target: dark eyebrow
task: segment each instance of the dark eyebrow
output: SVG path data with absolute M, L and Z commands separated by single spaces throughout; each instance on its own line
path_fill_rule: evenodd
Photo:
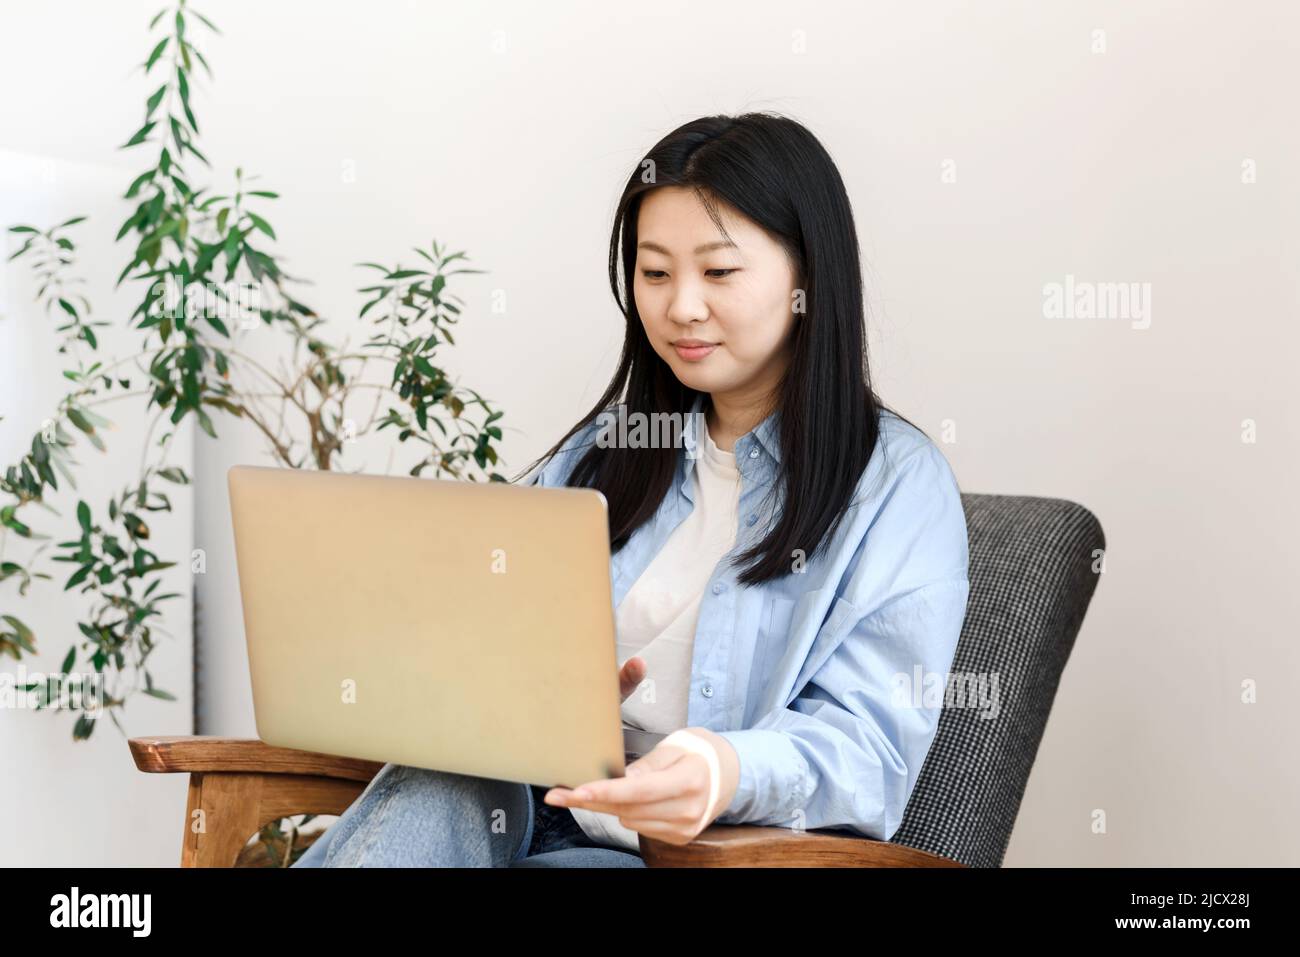
M 735 243 L 724 240 L 720 240 L 698 246 L 694 251 L 694 255 L 699 255 L 720 248 L 738 248 Z M 672 254 L 664 247 L 652 241 L 642 241 L 638 243 L 638 247 L 657 252 L 670 257 Z

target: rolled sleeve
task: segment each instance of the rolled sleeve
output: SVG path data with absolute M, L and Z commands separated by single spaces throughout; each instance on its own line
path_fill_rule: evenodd
M 812 771 L 789 735 L 780 731 L 757 727 L 743 730 L 719 732 L 720 736 L 728 740 L 739 758 L 738 787 L 729 805 L 717 819 L 719 823 L 740 823 L 771 815 L 766 809 L 776 809 L 787 798 L 794 797 L 793 805 L 804 803 L 811 788 Z

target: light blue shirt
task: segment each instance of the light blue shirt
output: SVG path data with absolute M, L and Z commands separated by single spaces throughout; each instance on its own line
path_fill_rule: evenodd
M 803 561 L 802 570 L 756 587 L 738 587 L 730 559 L 762 538 L 772 520 L 770 489 L 781 458 L 777 411 L 733 446 L 741 483 L 736 545 L 718 564 L 702 596 L 693 650 L 687 726 L 708 728 L 729 740 L 739 758 L 739 787 L 717 823 L 841 829 L 888 841 L 896 831 L 936 730 L 945 686 L 961 630 L 969 590 L 967 531 L 957 482 L 942 452 L 923 434 L 888 411 L 881 414 L 881 437 L 844 518 L 825 552 Z M 610 560 L 615 608 L 693 507 L 693 474 L 701 395 L 685 420 L 676 478 L 657 511 Z M 603 426 L 599 416 L 547 461 L 528 484 L 560 487 Z

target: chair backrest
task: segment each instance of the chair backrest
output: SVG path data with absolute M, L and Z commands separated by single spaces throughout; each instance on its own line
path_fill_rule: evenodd
M 965 692 L 943 707 L 935 737 L 893 842 L 938 854 L 971 867 L 1000 867 L 1063 670 L 1096 586 L 1105 535 L 1093 513 L 1075 502 L 1044 497 L 962 494 L 969 538 L 969 601 L 948 687 L 950 692 Z M 996 707 L 981 709 L 976 691 L 982 680 Z

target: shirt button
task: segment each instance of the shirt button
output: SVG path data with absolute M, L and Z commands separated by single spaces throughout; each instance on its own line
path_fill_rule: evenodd
M 750 453 L 750 458 L 756 458 L 759 454 L 759 450 L 755 447 Z
M 713 697 L 713 690 L 711 684 L 707 684 L 702 687 L 702 693 L 704 697 L 709 698 Z
M 726 586 L 723 582 L 718 582 L 713 585 L 712 590 L 714 595 L 721 594 L 725 590 Z
M 747 525 L 752 526 L 756 523 L 758 516 L 755 514 L 751 514 L 747 519 Z

